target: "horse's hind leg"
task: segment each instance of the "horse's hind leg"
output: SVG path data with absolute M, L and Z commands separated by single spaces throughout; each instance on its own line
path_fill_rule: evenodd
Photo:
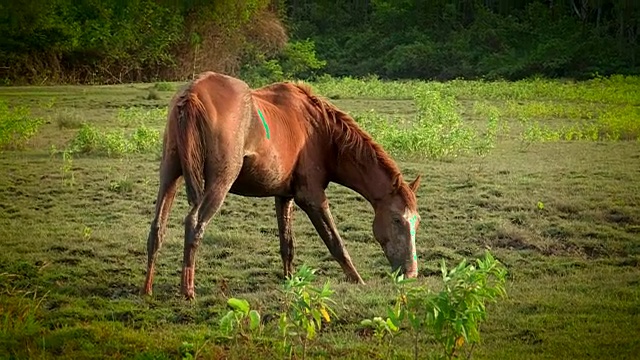
M 154 269 L 158 251 L 162 245 L 168 217 L 176 192 L 178 180 L 181 175 L 181 169 L 179 161 L 175 153 L 168 156 L 166 152 L 161 164 L 160 173 L 160 183 L 156 203 L 155 216 L 150 227 L 150 231 L 147 242 L 148 264 L 146 278 L 142 293 L 149 296 L 152 292 L 152 286 L 154 274 Z
M 195 273 L 195 263 L 196 251 L 199 246 L 205 231 L 207 225 L 213 216 L 217 213 L 239 173 L 242 165 L 242 155 L 225 165 L 222 160 L 214 164 L 209 162 L 205 167 L 205 188 L 200 203 L 194 206 L 185 221 L 185 237 L 181 289 L 183 295 L 190 300 L 195 297 L 195 287 L 194 283 Z
M 283 263 L 284 277 L 287 278 L 291 276 L 293 272 L 293 266 L 292 264 L 294 256 L 294 241 L 292 233 L 292 222 L 293 202 L 293 198 L 289 197 L 277 197 L 275 199 L 275 205 L 278 228 L 279 232 L 280 248 L 280 252 Z

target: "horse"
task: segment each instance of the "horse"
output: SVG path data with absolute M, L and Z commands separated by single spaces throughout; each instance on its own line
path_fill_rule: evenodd
M 351 189 L 365 198 L 374 209 L 373 235 L 382 248 L 391 268 L 409 278 L 418 276 L 415 238 L 420 219 L 417 209 L 416 192 L 420 184 L 421 174 L 410 183 L 406 183 L 397 165 L 378 143 L 350 116 L 325 99 L 313 93 L 305 82 L 280 82 L 253 89 L 241 79 L 214 72 L 203 72 L 186 84 L 171 98 L 163 139 L 163 148 L 159 174 L 160 178 L 154 217 L 151 223 L 147 243 L 148 261 L 142 295 L 151 295 L 155 264 L 163 239 L 167 221 L 180 179 L 184 179 L 187 200 L 191 208 L 184 220 L 184 249 L 181 280 L 181 293 L 188 301 L 195 298 L 195 267 L 196 253 L 208 223 L 220 208 L 228 193 L 249 197 L 274 197 L 283 271 L 286 279 L 293 274 L 294 242 L 292 231 L 292 212 L 294 203 L 305 212 L 334 259 L 339 263 L 349 283 L 364 284 L 337 230 L 325 192 L 329 183 L 333 182 Z

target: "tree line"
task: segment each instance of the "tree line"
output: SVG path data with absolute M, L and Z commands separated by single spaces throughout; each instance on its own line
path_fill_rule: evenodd
M 273 0 L 35 0 L 23 1 L 1 0 L 0 9 L 0 82 L 7 84 L 20 83 L 115 83 L 135 81 L 184 80 L 203 70 L 216 70 L 243 77 L 255 84 L 295 77 L 308 79 L 325 73 L 334 76 L 374 76 L 397 79 L 507 78 L 516 79 L 534 76 L 584 78 L 599 74 L 640 74 L 638 35 L 640 31 L 640 2 L 633 0 Z

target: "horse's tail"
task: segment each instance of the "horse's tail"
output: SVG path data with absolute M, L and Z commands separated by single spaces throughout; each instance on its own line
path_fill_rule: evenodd
M 202 197 L 204 190 L 204 166 L 206 151 L 206 130 L 208 127 L 208 118 L 206 110 L 202 102 L 195 92 L 187 91 L 183 96 L 176 104 L 176 109 L 177 121 L 175 124 L 175 142 L 182 169 L 186 187 L 187 197 L 190 204 L 194 205 L 198 203 Z

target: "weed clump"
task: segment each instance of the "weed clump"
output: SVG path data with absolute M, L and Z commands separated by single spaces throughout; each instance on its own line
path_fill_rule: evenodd
M 154 84 L 153 89 L 154 89 L 158 91 L 173 91 L 175 90 L 175 86 L 172 84 L 168 82 L 158 82 Z
M 167 108 L 150 109 L 146 109 L 142 107 L 137 107 L 133 106 L 126 108 L 120 108 L 116 116 L 116 119 L 119 126 L 127 128 L 142 125 L 159 124 L 167 118 Z
M 480 136 L 475 130 L 465 123 L 457 110 L 457 104 L 453 96 L 423 88 L 415 93 L 414 98 L 418 111 L 417 115 L 411 121 L 399 116 L 392 116 L 388 119 L 373 111 L 357 114 L 353 118 L 378 142 L 387 150 L 396 155 L 415 155 L 438 159 L 454 158 L 464 154 L 472 153 L 485 154 L 494 146 L 499 128 L 499 116 L 494 112 L 490 114 L 485 134 Z
M 69 110 L 64 110 L 60 112 L 56 112 L 54 116 L 56 122 L 59 129 L 77 129 L 83 126 L 83 122 L 81 116 L 78 114 Z
M 10 107 L 5 101 L 0 101 L 0 150 L 13 149 L 19 149 L 23 148 L 30 138 L 36 135 L 44 121 L 41 117 L 33 117 L 30 113 L 29 108 L 22 106 Z
M 91 125 L 84 124 L 70 143 L 68 149 L 71 153 L 108 155 L 110 157 L 116 157 L 132 153 L 146 153 L 160 150 L 161 140 L 159 131 L 148 128 L 144 125 L 139 127 L 129 134 L 119 130 L 102 131 Z
M 157 91 L 155 89 L 151 88 L 148 93 L 147 97 L 145 98 L 148 100 L 160 100 L 161 98 L 161 97 Z

